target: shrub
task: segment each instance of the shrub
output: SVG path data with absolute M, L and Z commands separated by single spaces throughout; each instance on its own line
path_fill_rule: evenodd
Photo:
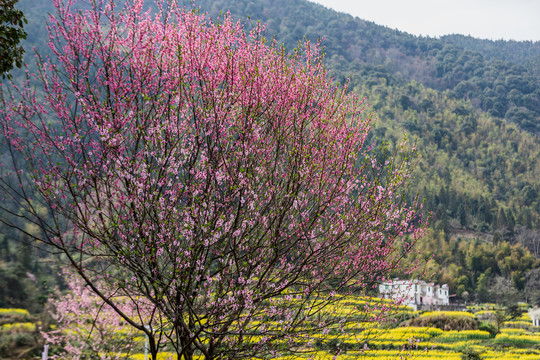
M 495 337 L 497 333 L 497 328 L 494 324 L 486 322 L 480 322 L 478 329 L 480 330 L 489 332 L 491 337 Z
M 28 346 L 32 345 L 34 343 L 34 339 L 32 335 L 28 333 L 16 333 L 14 337 L 14 341 L 15 345 L 19 347 Z
M 461 359 L 464 360 L 480 360 L 484 359 L 481 357 L 481 352 L 477 351 L 473 349 L 463 349 L 462 352 Z
M 478 330 L 478 321 L 471 317 L 462 317 L 442 315 L 434 315 L 432 316 L 424 316 L 410 320 L 405 322 L 406 326 L 423 327 L 435 327 L 445 331 L 454 330 Z

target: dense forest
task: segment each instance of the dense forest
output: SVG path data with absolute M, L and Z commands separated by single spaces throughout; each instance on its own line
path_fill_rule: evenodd
M 267 34 L 284 43 L 287 49 L 293 49 L 304 37 L 312 40 L 323 39 L 329 66 L 335 73 L 338 80 L 350 76 L 354 82 L 361 80 L 366 70 L 379 74 L 402 86 L 413 80 L 431 88 L 441 91 L 449 90 L 457 99 L 469 100 L 474 107 L 493 116 L 517 123 L 521 128 L 529 132 L 536 133 L 540 130 L 538 120 L 540 113 L 540 84 L 538 80 L 538 43 L 534 47 L 529 43 L 511 43 L 505 46 L 494 45 L 506 56 L 494 56 L 492 47 L 471 43 L 466 48 L 454 37 L 439 39 L 418 37 L 381 26 L 304 1 L 256 1 L 232 0 L 210 1 L 201 0 L 198 4 L 213 17 L 228 10 L 239 19 L 250 18 L 252 22 L 259 21 L 266 25 Z M 515 56 L 522 61 L 514 60 Z
M 338 84 L 350 80 L 349 88 L 367 101 L 378 120 L 368 141 L 390 148 L 406 136 L 418 149 L 415 178 L 411 185 L 410 199 L 417 193 L 425 200 L 425 210 L 431 213 L 430 232 L 418 245 L 419 255 L 430 259 L 425 274 L 434 280 L 447 283 L 458 300 L 487 301 L 491 294 L 506 294 L 500 301 L 512 302 L 524 300 L 540 304 L 540 170 L 540 43 L 479 40 L 459 35 L 450 35 L 438 39 L 415 36 L 330 10 L 303 0 L 200 0 L 195 5 L 215 19 L 228 10 L 248 28 L 262 22 L 268 38 L 273 37 L 291 52 L 304 39 L 322 39 L 326 63 Z M 49 290 L 57 281 L 53 258 L 44 250 L 8 228 L 0 227 L 0 307 L 22 306 L 35 311 L 43 303 Z M 26 61 L 30 63 L 33 57 L 32 45 L 43 55 L 47 52 L 43 14 L 53 10 L 49 1 L 20 0 L 19 6 L 25 13 L 29 23 L 25 28 L 28 33 Z M 14 78 L 22 79 L 22 73 L 15 73 Z
M 524 41 L 489 40 L 472 38 L 474 37 L 455 34 L 443 36 L 441 39 L 455 44 L 465 49 L 480 53 L 487 59 L 497 59 L 511 63 L 523 65 L 537 74 L 540 72 L 540 42 Z

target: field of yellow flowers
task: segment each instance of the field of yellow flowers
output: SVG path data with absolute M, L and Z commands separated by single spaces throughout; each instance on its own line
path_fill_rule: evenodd
M 511 321 L 503 322 L 499 332 L 494 325 L 494 313 L 498 310 L 495 305 L 486 304 L 470 307 L 465 311 L 447 311 L 415 312 L 403 306 L 397 307 L 392 321 L 383 322 L 371 322 L 367 321 L 346 325 L 339 334 L 321 334 L 310 341 L 305 356 L 286 357 L 278 358 L 282 360 L 301 359 L 372 359 L 376 360 L 391 359 L 404 359 L 408 358 L 420 360 L 444 359 L 449 360 L 459 359 L 536 360 L 540 359 L 540 328 L 534 327 L 526 312 Z M 0 309 L 0 319 L 12 318 L 19 321 L 12 322 L 4 321 L 0 326 L 0 336 L 19 334 L 19 338 L 25 338 L 20 334 L 35 333 L 37 324 L 32 322 L 27 310 L 15 309 Z M 480 326 L 475 329 L 462 330 L 448 329 L 432 326 L 407 326 L 413 323 L 410 319 L 452 319 L 451 324 L 472 321 Z M 347 306 L 363 306 L 365 299 L 344 299 L 343 305 L 335 304 L 335 309 L 328 309 L 338 316 L 345 311 Z M 143 360 L 144 337 L 139 337 L 140 351 L 130 355 L 128 359 Z M 175 358 L 170 354 L 164 353 L 158 357 L 162 360 Z

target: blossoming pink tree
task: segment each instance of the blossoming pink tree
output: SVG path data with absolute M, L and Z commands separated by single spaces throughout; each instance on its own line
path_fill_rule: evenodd
M 92 358 L 103 360 L 129 359 L 135 353 L 143 352 L 143 343 L 137 340 L 141 338 L 143 334 L 127 324 L 124 319 L 99 297 L 90 290 L 82 279 L 64 270 L 64 277 L 67 281 L 68 291 L 57 291 L 49 298 L 47 309 L 56 322 L 56 327 L 42 332 L 45 342 L 57 346 L 56 354 L 49 358 L 54 359 L 65 359 L 76 360 Z M 113 295 L 114 290 L 108 294 L 109 299 L 114 299 L 115 304 L 124 314 L 128 314 L 133 319 L 138 319 L 142 322 L 154 325 L 160 321 L 156 316 L 152 317 L 152 312 L 145 299 L 139 299 L 136 307 L 130 298 Z M 160 341 L 159 336 L 154 340 L 159 345 Z M 103 292 L 104 287 L 100 286 Z
M 56 14 L 50 17 L 49 39 L 54 58 L 40 61 L 39 93 L 29 86 L 4 88 L 0 123 L 4 145 L 9 154 L 0 183 L 5 200 L 0 220 L 11 225 L 20 216 L 40 226 L 42 235 L 28 234 L 58 249 L 91 289 L 134 328 L 153 336 L 143 322 L 127 313 L 100 287 L 100 283 L 134 300 L 145 298 L 166 321 L 165 332 L 180 358 L 190 359 L 194 356 L 234 358 L 306 350 L 305 337 L 344 325 L 344 320 L 322 315 L 337 293 L 363 293 L 400 266 L 400 261 L 423 231 L 418 204 L 406 205 L 402 194 L 409 175 L 409 161 L 402 147 L 384 162 L 371 157 L 365 140 L 373 119 L 363 114 L 363 103 L 345 89 L 331 85 L 316 46 L 307 42 L 290 57 L 284 49 L 264 39 L 261 26 L 246 34 L 240 24 L 225 16 L 218 23 L 171 3 L 157 3 L 157 13 L 143 10 L 143 0 L 129 0 L 120 8 L 113 1 L 94 0 L 88 10 L 76 10 L 72 1 L 55 0 Z

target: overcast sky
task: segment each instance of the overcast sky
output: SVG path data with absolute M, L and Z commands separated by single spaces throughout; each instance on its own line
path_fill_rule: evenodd
M 478 38 L 496 40 L 500 39 L 511 40 L 525 40 L 540 41 L 540 0 L 309 0 L 341 12 L 345 12 L 366 20 L 414 34 L 434 37 L 454 33 L 472 36 Z

